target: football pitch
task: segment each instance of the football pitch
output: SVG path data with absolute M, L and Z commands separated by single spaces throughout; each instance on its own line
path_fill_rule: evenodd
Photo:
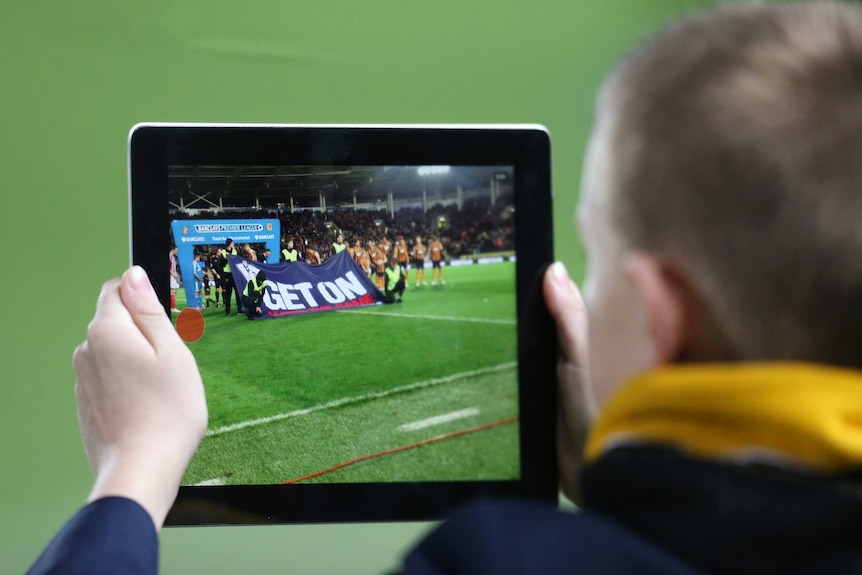
M 201 370 L 210 414 L 208 431 L 184 478 L 183 485 L 274 484 L 288 482 L 317 483 L 391 482 L 518 479 L 519 467 L 516 344 L 515 263 L 445 267 L 446 285 L 431 285 L 431 269 L 427 270 L 428 285 L 417 287 L 412 269 L 402 303 L 249 322 L 243 315 L 226 317 L 222 307 L 203 310 L 206 326 L 202 340 L 190 345 Z M 178 293 L 178 308 L 185 302 L 182 288 Z

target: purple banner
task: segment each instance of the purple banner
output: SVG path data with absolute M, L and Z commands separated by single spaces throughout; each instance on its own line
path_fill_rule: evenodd
M 266 273 L 265 292 L 261 306 L 262 319 L 382 304 L 384 297 L 345 250 L 315 267 L 302 262 L 273 264 L 260 263 L 236 256 L 227 256 L 240 294 L 249 280 L 262 270 Z

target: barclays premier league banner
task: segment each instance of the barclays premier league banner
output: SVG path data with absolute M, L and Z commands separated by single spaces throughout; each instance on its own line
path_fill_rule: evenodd
M 261 270 L 266 274 L 266 288 L 261 307 L 263 319 L 281 317 L 291 315 L 335 310 L 382 304 L 384 299 L 383 295 L 368 278 L 345 250 L 334 256 L 321 265 L 313 266 L 301 262 L 273 264 L 260 263 L 236 256 L 229 256 L 229 261 L 238 290 L 241 294 L 247 282 Z
M 194 267 L 194 247 L 198 245 L 223 245 L 228 237 L 238 244 L 252 242 L 264 243 L 271 251 L 272 264 L 278 261 L 280 230 L 280 222 L 276 219 L 262 219 L 260 220 L 173 220 L 171 224 L 174 242 L 178 249 L 178 258 L 183 285 L 187 286 L 186 293 L 187 302 L 190 307 L 197 307 L 203 303 L 192 287 L 195 286 Z

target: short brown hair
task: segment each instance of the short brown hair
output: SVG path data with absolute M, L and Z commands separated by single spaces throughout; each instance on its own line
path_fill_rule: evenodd
M 799 4 L 735 5 L 681 19 L 647 41 L 621 63 L 603 88 L 599 101 L 597 130 L 605 128 L 612 166 L 610 214 L 615 227 L 627 246 L 666 256 L 688 269 L 738 360 L 803 360 L 862 367 L 862 57 L 862 7 L 832 2 L 812 2 Z

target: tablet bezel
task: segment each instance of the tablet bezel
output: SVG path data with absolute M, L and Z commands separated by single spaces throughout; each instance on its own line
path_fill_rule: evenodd
M 152 123 L 134 125 L 129 136 L 129 175 L 131 262 L 146 269 L 169 315 L 169 274 L 165 256 L 169 249 L 168 165 L 279 165 L 505 165 L 514 167 L 517 314 L 518 318 L 518 372 L 521 479 L 509 481 L 478 481 L 181 487 L 178 498 L 167 519 L 166 525 L 250 524 L 429 520 L 442 518 L 452 507 L 477 497 L 519 497 L 557 501 L 555 345 L 553 325 L 541 301 L 541 274 L 553 258 L 552 229 L 550 137 L 545 127 L 533 125 L 300 125 L 180 124 Z

